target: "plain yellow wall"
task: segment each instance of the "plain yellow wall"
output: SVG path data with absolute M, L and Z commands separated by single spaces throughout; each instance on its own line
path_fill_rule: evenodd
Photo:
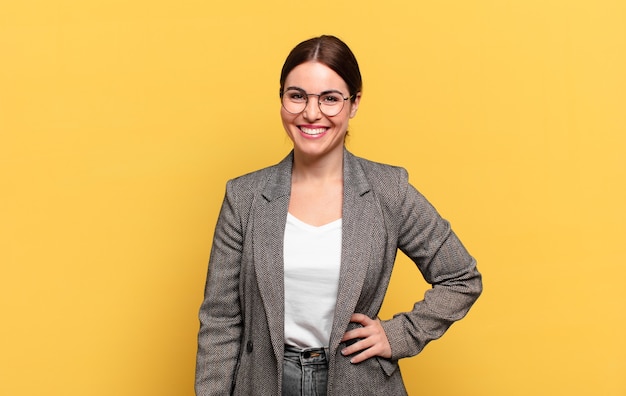
M 211 238 L 227 179 L 279 161 L 291 148 L 279 122 L 278 75 L 285 55 L 299 41 L 326 32 L 347 40 L 361 63 L 365 86 L 362 105 L 351 125 L 350 150 L 359 155 L 408 168 L 412 181 L 452 223 L 484 273 L 485 293 L 470 314 L 418 356 L 401 362 L 411 395 L 626 395 L 626 4 L 623 0 L 401 1 L 328 2 L 153 0 L 0 0 L 0 395 L 178 396 L 192 394 L 198 307 L 201 301 Z M 400 257 L 381 317 L 409 309 L 426 287 L 411 263 Z

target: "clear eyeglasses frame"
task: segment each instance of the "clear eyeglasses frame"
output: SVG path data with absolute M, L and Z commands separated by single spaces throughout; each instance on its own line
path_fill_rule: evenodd
M 300 114 L 306 109 L 310 96 L 317 96 L 319 109 L 325 116 L 332 117 L 338 115 L 342 111 L 346 101 L 351 99 L 355 96 L 353 95 L 345 98 L 341 92 L 334 90 L 325 91 L 319 94 L 313 94 L 307 93 L 303 90 L 298 88 L 289 88 L 280 92 L 281 102 L 284 109 L 291 114 Z

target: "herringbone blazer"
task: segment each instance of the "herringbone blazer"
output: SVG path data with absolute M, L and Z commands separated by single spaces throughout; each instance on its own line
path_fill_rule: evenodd
M 429 341 L 439 338 L 453 322 L 463 317 L 482 291 L 481 276 L 474 261 L 445 221 L 418 191 L 409 184 L 405 169 L 363 160 L 344 150 L 344 190 L 342 218 L 342 252 L 338 296 L 329 345 L 328 395 L 406 395 L 397 359 L 418 354 Z M 204 302 L 201 306 L 196 373 L 196 392 L 198 396 L 219 395 L 259 395 L 276 396 L 281 394 L 284 327 L 283 240 L 290 195 L 293 152 L 278 164 L 229 181 L 216 228 L 209 263 Z M 349 322 L 352 313 L 362 313 L 376 319 L 386 292 L 398 249 L 402 251 L 415 262 L 426 281 L 433 286 L 410 312 L 400 313 L 382 323 L 392 349 L 392 359 L 375 357 L 354 365 L 338 352 L 345 346 L 339 342 L 346 331 L 358 325 Z

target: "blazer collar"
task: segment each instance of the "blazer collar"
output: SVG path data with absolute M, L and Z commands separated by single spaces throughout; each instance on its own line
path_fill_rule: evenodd
M 286 195 L 289 196 L 291 187 L 291 180 L 293 161 L 293 149 L 283 160 L 276 165 L 270 175 L 267 183 L 262 192 L 262 196 L 268 201 L 272 201 L 278 198 Z
M 345 199 L 351 194 L 355 194 L 359 196 L 362 196 L 371 190 L 371 187 L 363 169 L 358 161 L 358 158 L 344 148 L 344 210 L 345 208 Z
M 294 154 L 292 150 L 283 160 L 276 165 L 262 193 L 263 197 L 269 201 L 290 194 L 293 159 Z M 362 168 L 358 162 L 358 158 L 344 148 L 343 166 L 344 184 L 344 199 L 350 194 L 355 194 L 361 196 L 371 190 L 369 183 Z

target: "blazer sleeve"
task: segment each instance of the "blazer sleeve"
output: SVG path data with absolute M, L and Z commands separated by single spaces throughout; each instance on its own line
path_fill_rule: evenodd
M 242 223 L 236 208 L 236 199 L 232 181 L 227 183 L 226 192 L 215 230 L 209 262 L 204 298 L 199 314 L 200 325 L 196 363 L 195 384 L 196 395 L 201 396 L 217 395 L 221 396 L 231 394 L 239 353 L 242 325 L 242 317 L 239 298 L 239 280 L 243 241 Z
M 408 256 L 418 267 L 424 278 L 433 287 L 425 293 L 423 300 L 416 303 L 412 311 L 397 314 L 391 319 L 382 323 L 392 349 L 392 360 L 416 355 L 431 341 L 440 338 L 452 324 L 465 316 L 482 291 L 482 278 L 477 269 L 475 259 L 470 255 L 452 230 L 448 222 L 441 217 L 433 206 L 409 183 L 406 170 L 400 169 L 398 205 L 395 211 L 398 236 L 398 248 Z

